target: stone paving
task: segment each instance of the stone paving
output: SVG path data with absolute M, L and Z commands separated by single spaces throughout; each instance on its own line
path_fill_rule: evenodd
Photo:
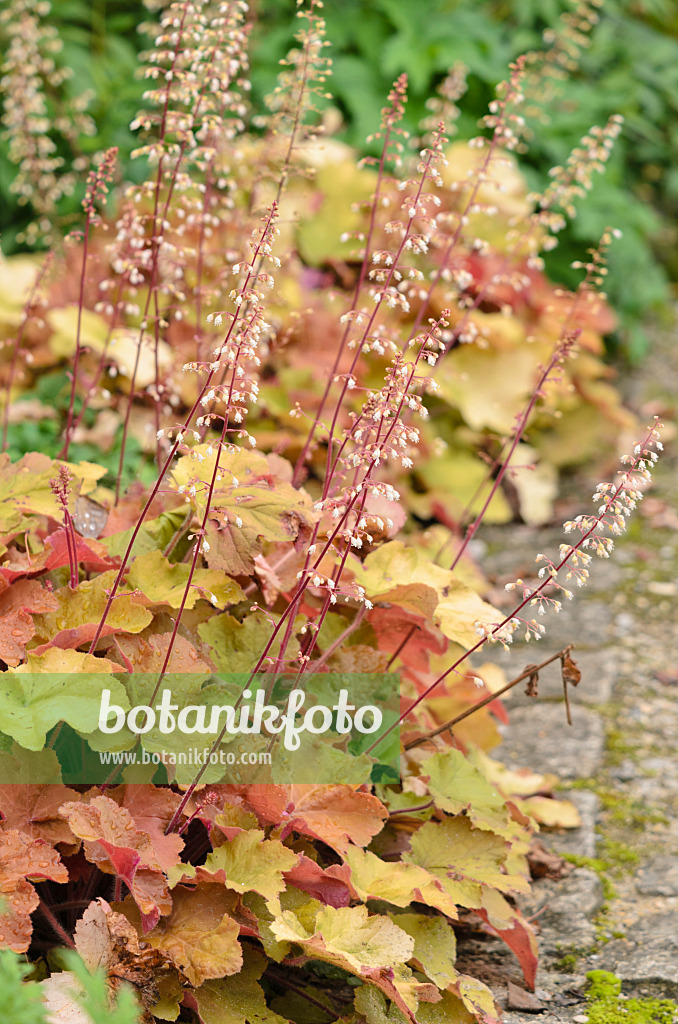
M 588 859 L 560 881 L 538 879 L 520 908 L 538 927 L 541 963 L 531 1010 L 519 1009 L 526 994 L 516 960 L 497 943 L 475 940 L 460 944 L 461 966 L 490 983 L 503 1010 L 506 1024 L 540 1020 L 548 1024 L 586 1024 L 586 972 L 599 967 L 619 975 L 626 996 L 678 998 L 678 601 L 678 442 L 669 430 L 652 491 L 609 561 L 592 562 L 590 581 L 558 615 L 544 617 L 547 632 L 536 652 L 533 644 L 515 644 L 510 655 L 493 648 L 489 655 L 512 676 L 571 642 L 577 645 L 573 655 L 583 674 L 578 688 L 570 688 L 573 725 L 567 725 L 558 664 L 541 672 L 538 700 L 525 696 L 521 685 L 506 696 L 510 718 L 503 744 L 491 755 L 508 764 L 557 774 L 562 781 L 563 793 L 577 804 L 583 824 L 577 830 L 540 834 L 542 841 L 558 852 Z M 562 528 L 512 527 L 510 546 L 501 528 L 483 530 L 476 552 L 496 587 L 490 598 L 501 600 L 503 584 L 530 565 L 539 551 L 556 552 L 563 537 Z M 629 401 L 645 422 L 656 410 L 666 417 L 678 402 L 678 355 L 675 332 L 658 331 L 652 353 L 629 382 Z M 587 512 L 595 480 L 583 485 L 579 511 Z

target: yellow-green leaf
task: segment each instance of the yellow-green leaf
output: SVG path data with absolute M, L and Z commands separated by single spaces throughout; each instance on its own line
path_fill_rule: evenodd
M 369 916 L 366 906 L 336 908 L 327 906 L 318 912 L 315 921 L 315 929 L 311 934 L 292 911 L 285 911 L 272 923 L 271 928 L 277 938 L 299 944 L 310 956 L 333 963 L 359 975 L 367 968 L 392 968 L 410 959 L 414 946 L 414 940 L 388 917 L 381 915 Z
M 489 832 L 475 829 L 466 817 L 458 816 L 439 823 L 430 822 L 423 825 L 410 839 L 411 852 L 403 854 L 403 860 L 417 864 L 435 875 L 457 902 L 464 906 L 479 907 L 482 887 L 490 887 L 505 892 L 529 892 L 529 883 L 521 876 L 512 876 L 504 874 L 501 869 L 505 862 L 510 846 L 501 837 Z
M 223 525 L 250 533 L 253 538 L 262 537 L 271 541 L 296 541 L 302 527 L 315 522 L 319 515 L 313 508 L 309 496 L 280 477 L 277 464 L 273 469 L 264 455 L 240 451 L 234 453 L 216 452 L 207 445 L 197 445 L 190 454 L 179 459 L 172 474 L 173 485 L 190 497 L 198 512 L 204 512 L 208 490 L 214 474 L 215 460 L 219 456 L 219 469 L 210 507 Z
M 110 359 L 115 362 L 121 374 L 130 379 L 134 373 L 136 386 L 143 389 L 156 380 L 156 355 L 161 372 L 167 371 L 172 366 L 172 352 L 168 343 L 160 338 L 157 343 L 147 332 L 140 338 L 141 332 L 136 328 L 118 327 L 111 332 L 108 323 L 102 316 L 85 309 L 82 312 L 80 327 L 80 345 L 100 355 L 105 348 Z M 53 331 L 49 344 L 53 353 L 60 358 L 69 359 L 76 351 L 78 309 L 77 304 L 51 310 L 46 318 Z
M 280 913 L 279 893 L 285 888 L 283 873 L 292 869 L 299 859 L 298 855 L 277 840 L 266 840 L 262 830 L 248 830 L 236 835 L 228 842 L 214 849 L 208 856 L 199 873 L 205 872 L 217 877 L 220 882 L 240 893 L 254 891 L 263 896 L 273 913 Z
M 421 773 L 428 777 L 428 789 L 437 806 L 441 809 L 455 815 L 465 811 L 470 819 L 477 827 L 503 834 L 509 821 L 503 798 L 481 772 L 470 764 L 466 757 L 457 749 L 450 749 L 426 759 L 421 765 Z
M 59 466 L 64 465 L 69 469 L 72 479 L 83 495 L 92 490 L 97 480 L 106 473 L 106 469 L 93 463 L 85 462 L 77 464 L 54 460 L 39 452 L 31 452 L 12 465 L 7 454 L 0 455 L 0 532 L 7 532 L 17 527 L 23 513 L 50 516 L 61 522 L 63 517 L 63 511 L 50 485 L 50 480 L 59 476 Z
M 12 737 L 22 746 L 30 750 L 39 750 L 44 746 L 48 731 L 59 722 L 66 722 L 82 733 L 94 732 L 98 725 L 102 690 L 111 690 L 111 700 L 125 707 L 129 706 L 124 688 L 114 677 L 103 673 L 53 672 L 41 674 L 7 672 L 2 674 L 0 682 L 0 718 L 3 732 Z
M 111 588 L 116 576 L 116 570 L 111 570 L 88 580 L 82 581 L 75 589 L 65 586 L 54 592 L 59 604 L 58 610 L 34 616 L 36 636 L 47 642 L 53 640 L 60 632 L 73 631 L 72 642 L 62 645 L 76 647 L 93 638 L 94 630 L 102 618 L 107 602 L 107 593 Z M 153 617 L 150 611 L 141 604 L 139 598 L 126 593 L 120 593 L 113 602 L 106 620 L 104 635 L 114 632 L 139 633 L 151 622 Z
M 194 1001 L 203 1024 L 288 1024 L 287 1019 L 270 1010 L 266 1003 L 265 995 L 258 981 L 267 965 L 267 959 L 257 950 L 248 946 L 244 952 L 244 962 L 241 971 L 234 977 L 204 982 L 190 997 L 190 1003 Z
M 443 888 L 442 884 L 426 870 L 414 863 L 393 862 L 384 862 L 376 854 L 358 847 L 348 846 L 344 855 L 344 859 L 351 869 L 351 882 L 362 900 L 379 899 L 404 908 L 409 906 L 413 899 L 435 908 L 452 918 L 457 918 L 457 910 L 454 900 Z
M 454 966 L 456 958 L 456 937 L 453 928 L 441 917 L 413 913 L 397 914 L 394 918 L 395 923 L 409 934 L 414 940 L 413 958 L 431 981 L 441 988 L 445 988 L 454 983 L 459 976 Z
M 139 590 L 153 604 L 168 604 L 177 610 L 181 605 L 188 581 L 190 568 L 188 564 L 180 563 L 172 564 L 158 549 L 141 555 L 134 559 L 127 576 L 128 587 Z M 219 570 L 197 567 L 194 573 L 184 607 L 191 610 L 199 599 L 205 599 L 217 607 L 223 608 L 228 604 L 234 604 L 245 598 L 239 584 Z
M 210 656 L 217 670 L 230 673 L 249 673 L 255 666 L 272 633 L 272 627 L 269 621 L 260 616 L 248 616 L 241 622 L 227 614 L 216 615 L 199 625 L 198 630 L 199 637 L 210 647 Z M 295 636 L 287 646 L 287 657 L 293 660 L 299 650 L 299 646 Z M 279 636 L 269 651 L 270 657 L 275 657 L 280 648 L 283 636 Z

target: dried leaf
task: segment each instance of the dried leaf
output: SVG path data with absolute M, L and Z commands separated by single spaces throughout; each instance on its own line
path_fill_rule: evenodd
M 538 696 L 539 673 L 535 670 L 529 675 L 525 690 L 525 695 L 529 697 L 537 698 Z M 536 668 L 535 664 L 530 664 L 524 667 L 525 672 Z
M 557 880 L 573 871 L 573 865 L 563 859 L 555 852 L 549 849 L 538 839 L 533 839 L 528 854 L 528 862 L 532 879 L 545 877 Z
M 165 954 L 140 941 L 137 931 L 124 915 L 114 911 L 106 901 L 100 898 L 91 903 L 76 926 L 74 937 L 77 950 L 90 972 L 100 969 L 105 972 L 112 992 L 117 991 L 124 982 L 134 986 L 144 1008 L 148 1011 L 155 1006 L 159 997 L 158 979 L 168 973 L 176 978 L 176 968 Z M 149 1013 L 144 1020 L 152 1024 L 153 1018 Z
M 577 686 L 581 679 L 581 672 L 569 653 L 566 653 L 561 660 L 562 666 L 562 675 L 564 683 L 575 686 Z
M 38 983 L 42 994 L 48 1024 L 91 1024 L 91 1017 L 83 1008 L 78 997 L 82 998 L 85 994 L 84 988 L 75 974 L 69 970 L 54 974 Z

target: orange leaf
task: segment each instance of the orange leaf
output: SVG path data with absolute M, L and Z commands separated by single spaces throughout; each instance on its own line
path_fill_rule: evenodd
M 0 942 L 18 953 L 26 952 L 30 944 L 32 932 L 31 912 L 39 905 L 39 898 L 35 890 L 28 880 L 43 881 L 48 879 L 61 883 L 68 882 L 68 872 L 56 850 L 40 839 L 33 839 L 17 829 L 8 829 L 0 832 L 0 894 L 5 904 L 5 912 L 0 915 Z

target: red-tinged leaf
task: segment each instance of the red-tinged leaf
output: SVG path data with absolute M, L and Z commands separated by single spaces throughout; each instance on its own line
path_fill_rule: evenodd
M 483 894 L 483 907 L 474 911 L 486 922 L 488 929 L 499 937 L 512 951 L 518 959 L 525 981 L 531 991 L 534 991 L 538 959 L 536 938 L 533 928 L 523 917 L 518 909 L 508 904 L 499 892 L 486 889 Z
M 213 808 L 216 812 L 213 819 L 216 828 L 211 831 L 210 837 L 214 846 L 221 845 L 222 841 L 219 837 L 220 833 L 230 840 L 244 830 L 256 829 L 258 823 L 255 815 L 240 805 L 226 803 L 221 811 L 217 808 Z M 203 821 L 210 818 L 204 814 L 205 808 L 200 812 Z
M 0 566 L 0 575 L 9 582 L 24 577 L 32 577 L 70 564 L 68 535 L 65 529 L 60 528 L 46 538 L 43 551 L 38 555 L 31 555 L 28 551 L 12 558 L 11 563 Z M 86 540 L 75 533 L 77 562 L 90 572 L 101 572 L 114 568 L 120 561 L 109 556 L 104 546 L 92 539 Z
M 31 914 L 36 909 L 40 902 L 36 891 L 30 883 L 23 879 L 19 879 L 12 887 L 0 883 L 0 893 L 4 902 L 5 910 L 0 916 L 0 944 L 18 953 L 23 953 L 28 950 L 32 936 L 32 925 Z
M 18 829 L 3 829 L 0 833 L 0 877 L 3 885 L 25 878 L 35 881 L 50 880 L 61 883 L 68 882 L 68 871 L 62 862 L 58 851 L 40 839 L 33 839 Z
M 181 795 L 170 790 L 149 785 L 126 785 L 107 790 L 107 796 L 114 800 L 130 814 L 138 830 L 150 836 L 156 858 L 162 869 L 166 872 L 179 861 L 184 845 L 184 840 L 175 833 L 166 835 L 165 831 L 169 823 L 182 799 Z
M 363 848 L 380 832 L 388 816 L 387 808 L 372 794 L 361 792 L 348 785 L 302 785 L 296 784 L 289 787 L 290 806 L 289 817 L 289 828 L 321 840 L 340 853 L 346 850 L 350 842 Z
M 350 843 L 365 847 L 381 830 L 388 815 L 387 809 L 377 798 L 350 785 L 328 785 L 294 784 L 287 786 L 259 786 L 233 787 L 238 795 L 242 796 L 263 824 L 280 824 L 283 835 L 293 830 L 320 840 L 342 853 Z
M 87 802 L 67 802 L 60 808 L 60 812 L 68 821 L 72 832 L 85 842 L 85 849 L 88 859 L 93 859 L 95 863 L 105 863 L 109 858 L 107 853 L 102 857 L 98 849 L 104 841 L 108 848 L 134 852 L 143 866 L 159 870 L 160 866 L 149 834 L 138 829 L 129 811 L 107 796 L 98 795 L 93 797 Z
M 405 667 L 418 671 L 427 666 L 431 654 L 443 654 L 447 648 L 447 641 L 438 630 L 423 618 L 404 609 L 393 607 L 387 609 L 377 607 L 370 612 L 367 620 L 374 630 L 380 650 L 393 654 L 398 650 L 400 660 Z
M 172 634 L 168 632 L 163 634 L 153 634 L 143 637 L 139 635 L 119 635 L 109 649 L 110 656 L 114 657 L 121 652 L 131 665 L 130 671 L 148 673 L 159 673 L 164 665 Z M 208 673 L 212 671 L 212 667 L 198 652 L 192 643 L 184 637 L 177 635 L 174 640 L 169 662 L 166 668 L 167 673 Z
M 398 967 L 392 970 L 372 969 L 364 971 L 364 977 L 384 993 L 398 1008 L 405 1017 L 413 1024 L 417 1024 L 417 1017 L 412 1009 L 421 1002 L 434 1004 L 440 1002 L 442 998 L 440 991 L 436 986 L 427 982 L 419 982 L 413 979 L 408 968 Z
M 53 611 L 58 607 L 57 599 L 36 580 L 19 580 L 9 587 L 3 577 L 0 581 L 0 646 L 0 659 L 12 668 L 20 664 L 25 655 L 25 646 L 33 637 L 35 630 L 32 614 Z
M 4 819 L 2 827 L 20 830 L 34 839 L 40 839 L 54 847 L 60 843 L 71 845 L 77 842 L 68 824 L 59 813 L 60 806 L 67 801 L 76 801 L 82 798 L 78 792 L 59 783 L 47 785 L 43 784 L 5 784 L 0 787 L 0 810 Z
M 171 905 L 167 884 L 150 835 L 137 827 L 129 811 L 107 796 L 96 796 L 87 803 L 66 802 L 59 811 L 68 821 L 72 832 L 83 840 L 85 856 L 106 873 L 114 874 L 123 879 L 130 889 L 142 916 L 142 922 L 145 930 L 155 926 L 160 915 L 169 913 Z
M 132 896 L 140 910 L 143 934 L 156 926 L 161 916 L 167 916 L 172 910 L 172 900 L 164 874 L 144 868 L 136 869 L 130 889 Z
M 349 906 L 351 899 L 351 889 L 349 885 L 350 869 L 347 865 L 333 865 L 326 870 L 305 855 L 301 855 L 299 862 L 291 871 L 285 872 L 284 877 L 287 883 L 307 893 L 322 903 L 335 907 L 342 907 Z
M 249 786 L 233 787 L 232 791 L 233 795 L 245 800 L 248 806 L 257 817 L 261 824 L 280 824 L 283 820 L 287 821 L 287 809 L 290 801 L 289 792 L 289 787 L 276 785 L 253 784 Z
M 59 630 L 51 641 L 38 645 L 31 652 L 39 656 L 53 650 L 76 650 L 81 647 L 92 642 L 96 634 L 98 624 L 92 623 L 69 629 Z M 118 629 L 104 625 L 100 635 L 107 636 L 116 633 Z
M 3 829 L 0 833 L 0 895 L 4 903 L 4 911 L 0 916 L 0 943 L 19 953 L 25 952 L 30 944 L 32 933 L 31 914 L 39 904 L 39 898 L 29 880 L 38 881 L 50 880 L 62 883 L 68 882 L 68 872 L 57 851 L 40 839 L 34 839 L 17 829 Z
M 137 851 L 125 846 L 118 846 L 102 838 L 94 844 L 86 844 L 85 851 L 87 858 L 93 860 L 104 871 L 109 863 L 113 873 L 122 878 L 129 887 L 133 886 L 135 873 L 140 863 L 141 857 Z M 103 850 L 106 856 L 103 860 L 99 850 Z

